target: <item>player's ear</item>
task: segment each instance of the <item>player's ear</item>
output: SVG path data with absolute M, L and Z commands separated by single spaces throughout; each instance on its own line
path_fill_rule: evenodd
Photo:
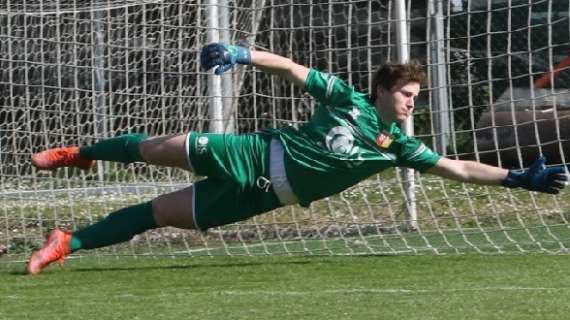
M 387 91 L 382 85 L 378 85 L 376 89 L 376 95 L 377 99 L 383 99 L 385 94 L 387 93 Z
M 383 86 L 379 85 L 375 88 L 376 93 L 375 91 L 376 97 L 380 97 L 382 93 L 381 89 L 382 87 Z

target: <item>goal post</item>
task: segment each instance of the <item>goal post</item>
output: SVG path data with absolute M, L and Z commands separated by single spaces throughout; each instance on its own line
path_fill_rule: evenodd
M 231 42 L 247 40 L 256 50 L 271 50 L 296 62 L 337 75 L 363 92 L 370 92 L 370 77 L 381 63 L 398 59 L 395 7 L 400 1 L 337 0 L 329 1 L 258 0 L 194 1 L 134 0 L 74 1 L 5 1 L 0 7 L 0 257 L 9 260 L 27 256 L 41 244 L 47 232 L 55 226 L 73 230 L 92 223 L 113 211 L 187 186 L 198 178 L 187 171 L 136 164 L 108 163 L 97 171 L 66 169 L 40 173 L 30 165 L 31 154 L 50 147 L 89 144 L 106 137 L 136 132 L 154 135 L 213 130 L 246 133 L 269 127 L 295 126 L 309 120 L 318 103 L 292 84 L 252 67 L 235 67 L 219 84 L 220 90 L 212 91 L 212 75 L 199 67 L 199 49 L 212 40 L 207 34 L 220 28 Z M 454 159 L 474 160 L 510 168 L 524 168 L 541 153 L 548 156 L 550 163 L 566 163 L 570 146 L 570 72 L 565 62 L 569 51 L 569 5 L 564 0 L 405 1 L 408 54 L 425 65 L 429 81 L 416 103 L 413 130 L 418 139 Z M 556 196 L 454 182 L 427 174 L 416 173 L 403 179 L 398 170 L 386 170 L 339 194 L 313 203 L 309 208 L 291 206 L 204 233 L 172 228 L 151 230 L 117 246 L 81 252 L 76 255 L 171 255 L 194 256 L 294 254 L 438 254 L 474 252 L 484 254 L 566 252 L 570 244 L 568 221 L 570 210 L 568 191 Z M 207 14 L 216 5 L 224 18 Z M 219 108 L 212 113 L 209 101 L 217 98 Z M 407 216 L 409 206 L 415 206 L 417 218 Z M 406 189 L 401 182 L 414 181 L 415 188 Z M 448 105 L 436 109 L 435 100 Z M 405 227 L 413 220 L 414 228 Z

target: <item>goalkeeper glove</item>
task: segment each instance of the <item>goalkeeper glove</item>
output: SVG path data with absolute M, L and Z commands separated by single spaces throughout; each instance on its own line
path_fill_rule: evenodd
M 231 68 L 236 64 L 242 64 L 247 65 L 251 64 L 251 53 L 249 49 L 245 47 L 225 44 L 223 43 L 211 43 L 204 47 L 201 52 L 201 65 L 206 71 L 213 67 L 218 66 L 215 70 L 215 75 L 220 75 Z
M 527 170 L 510 170 L 502 185 L 509 188 L 514 188 L 521 187 L 528 190 L 542 192 L 552 194 L 558 194 L 566 185 L 568 181 L 568 177 L 564 166 L 557 166 L 548 168 L 545 166 L 546 158 L 541 155 Z

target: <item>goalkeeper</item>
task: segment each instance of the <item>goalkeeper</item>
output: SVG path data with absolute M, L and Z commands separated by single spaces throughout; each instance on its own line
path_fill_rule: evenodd
M 160 196 L 151 201 L 122 209 L 108 215 L 105 219 L 72 233 L 58 229 L 53 230 L 43 247 L 32 255 L 28 264 L 28 272 L 35 275 L 54 261 L 62 263 L 65 256 L 77 250 L 97 248 L 127 241 L 135 235 L 150 229 L 167 226 L 202 230 L 243 220 L 279 207 L 297 203 L 306 207 L 313 201 L 335 194 L 382 170 L 397 166 L 407 167 L 459 181 L 516 188 L 555 194 L 565 187 L 568 178 L 564 166 L 546 167 L 544 158 L 540 158 L 527 170 L 512 171 L 475 162 L 447 159 L 433 152 L 420 141 L 404 135 L 398 125 L 411 116 L 425 74 L 416 63 L 384 65 L 375 73 L 370 96 L 360 93 L 337 77 L 295 63 L 289 59 L 269 52 L 252 51 L 244 47 L 214 43 L 203 47 L 201 54 L 201 65 L 207 70 L 214 68 L 218 76 L 236 64 L 253 65 L 265 72 L 280 76 L 303 88 L 321 104 L 310 121 L 298 128 L 269 129 L 256 133 L 239 135 L 192 132 L 151 138 L 141 134 L 130 134 L 103 140 L 88 146 L 51 149 L 32 155 L 32 164 L 40 170 L 51 170 L 61 167 L 91 168 L 96 160 L 114 161 L 126 163 L 144 162 L 148 164 L 181 168 L 208 177 L 184 189 Z

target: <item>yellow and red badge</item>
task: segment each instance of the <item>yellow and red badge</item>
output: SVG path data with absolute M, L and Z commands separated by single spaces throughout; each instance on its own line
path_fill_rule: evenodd
M 380 148 L 384 149 L 388 149 L 394 140 L 392 136 L 386 131 L 385 130 L 381 132 L 381 133 L 377 135 L 376 139 L 376 143 Z

